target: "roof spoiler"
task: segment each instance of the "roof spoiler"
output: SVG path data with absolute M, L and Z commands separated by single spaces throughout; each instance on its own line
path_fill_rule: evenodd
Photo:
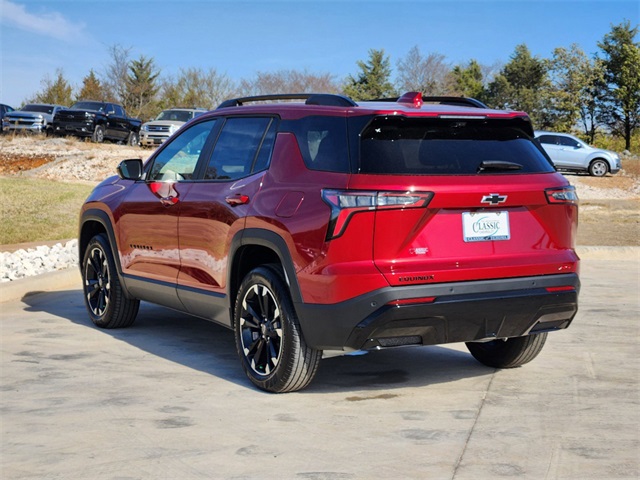
M 394 102 L 411 105 L 419 108 L 424 103 L 434 103 L 439 104 L 487 109 L 488 106 L 476 99 L 467 97 L 441 96 L 426 96 L 419 92 L 408 92 L 399 97 L 376 99 L 371 101 L 378 102 Z
M 302 93 L 298 94 L 280 94 L 252 96 L 236 98 L 224 101 L 217 108 L 222 108 L 242 106 L 246 103 L 260 102 L 298 100 L 305 100 L 305 104 L 310 105 L 335 106 L 346 107 L 353 107 L 358 105 L 352 100 L 345 96 L 334 94 L 325 94 Z

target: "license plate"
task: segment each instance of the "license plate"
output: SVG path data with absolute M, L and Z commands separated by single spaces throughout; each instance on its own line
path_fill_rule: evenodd
M 462 213 L 464 242 L 471 242 L 510 240 L 510 229 L 508 212 L 504 211 L 491 212 L 487 211 Z

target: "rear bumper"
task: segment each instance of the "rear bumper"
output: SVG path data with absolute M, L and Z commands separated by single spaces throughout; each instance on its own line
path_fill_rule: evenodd
M 567 328 L 577 312 L 580 283 L 576 273 L 545 276 L 387 288 L 338 304 L 326 305 L 299 303 L 295 305 L 305 340 L 312 347 L 325 350 L 355 350 L 415 344 L 428 345 L 513 337 Z M 424 302 L 395 305 L 394 301 L 427 298 Z

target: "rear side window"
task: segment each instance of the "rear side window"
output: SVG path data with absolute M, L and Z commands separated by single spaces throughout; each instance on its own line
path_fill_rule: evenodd
M 219 135 L 204 175 L 204 180 L 230 180 L 245 177 L 256 171 L 264 169 L 267 164 L 273 141 L 273 132 L 269 127 L 274 120 L 269 117 L 238 117 L 227 119 Z
M 323 116 L 311 116 L 300 119 L 283 122 L 280 131 L 290 131 L 294 133 L 307 168 L 313 170 L 348 173 L 350 169 L 347 142 L 347 132 L 346 121 L 345 117 Z
M 543 135 L 539 137 L 536 138 L 538 139 L 540 143 L 554 145 L 558 143 L 557 141 L 557 137 L 550 135 Z
M 397 117 L 375 117 L 361 134 L 359 173 L 388 174 L 436 175 L 491 173 L 539 173 L 554 172 L 553 167 L 526 133 L 519 129 L 514 120 L 452 120 Z
M 562 136 L 558 137 L 559 142 L 559 145 L 564 146 L 576 147 L 579 145 L 577 141 L 569 137 L 565 137 Z

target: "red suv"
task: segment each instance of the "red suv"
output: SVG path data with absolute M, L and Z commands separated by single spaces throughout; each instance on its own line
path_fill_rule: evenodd
M 530 119 L 522 112 L 489 110 L 473 99 L 423 96 L 413 91 L 399 98 L 357 103 L 343 96 L 325 94 L 279 95 L 233 99 L 186 124 L 143 164 L 140 160 L 123 160 L 116 175 L 98 185 L 81 210 L 79 245 L 86 306 L 93 323 L 102 328 L 128 327 L 134 322 L 141 299 L 221 323 L 235 332 L 237 350 L 245 373 L 258 388 L 274 392 L 298 391 L 310 383 L 323 355 L 400 346 L 465 342 L 474 358 L 495 368 L 517 367 L 531 360 L 541 351 L 548 332 L 568 327 L 577 312 L 579 258 L 573 249 L 578 217 L 576 193 L 534 140 Z

